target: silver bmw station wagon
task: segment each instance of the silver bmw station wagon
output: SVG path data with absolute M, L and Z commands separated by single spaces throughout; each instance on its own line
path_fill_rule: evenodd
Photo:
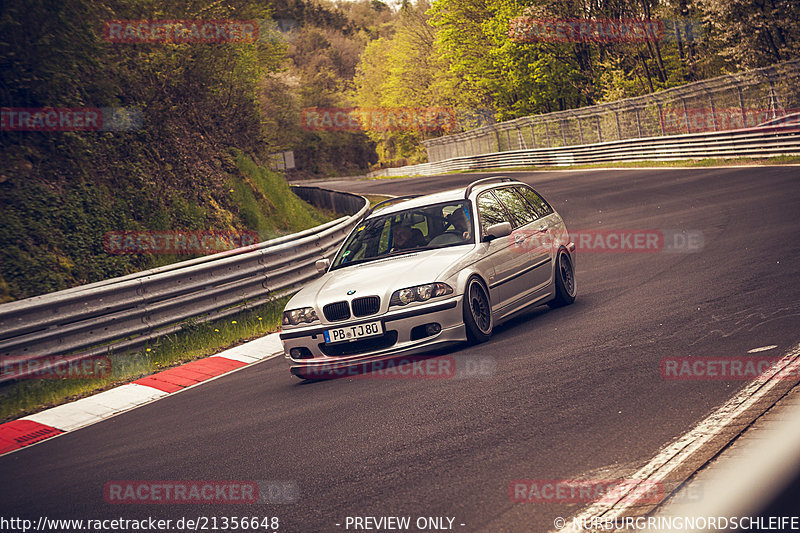
M 422 196 L 394 198 L 375 206 L 351 232 L 333 258 L 317 261 L 317 268 L 324 273 L 293 296 L 283 312 L 281 338 L 291 373 L 306 380 L 334 376 L 327 370 L 372 363 L 397 356 L 416 354 L 444 344 L 487 341 L 494 327 L 530 306 L 545 304 L 556 307 L 572 303 L 576 296 L 574 245 L 559 214 L 532 187 L 504 176 L 478 180 L 464 188 Z

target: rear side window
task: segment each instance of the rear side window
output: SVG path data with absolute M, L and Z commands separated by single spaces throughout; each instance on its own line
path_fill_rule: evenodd
M 537 218 L 537 214 L 524 198 L 519 195 L 511 188 L 502 188 L 494 191 L 496 196 L 507 209 L 513 218 L 512 227 L 516 229 L 533 221 Z
M 508 215 L 498 200 L 494 197 L 490 191 L 481 194 L 477 199 L 477 203 L 481 228 L 484 233 L 489 226 L 503 222 L 511 222 L 513 226 L 513 221 L 509 220 Z
M 553 210 L 545 200 L 532 189 L 528 187 L 519 186 L 515 188 L 531 205 L 541 218 L 554 212 Z

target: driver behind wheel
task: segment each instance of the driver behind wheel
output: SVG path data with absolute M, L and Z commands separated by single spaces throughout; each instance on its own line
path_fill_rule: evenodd
M 470 225 L 469 220 L 463 209 L 459 208 L 454 211 L 447 218 L 448 223 L 455 229 L 451 230 L 447 230 L 449 232 L 457 233 L 462 239 L 467 240 L 470 238 Z
M 412 227 L 404 221 L 404 222 L 396 226 L 395 227 L 394 232 L 393 245 L 391 251 L 414 248 L 424 246 L 425 242 L 424 236 L 420 230 Z

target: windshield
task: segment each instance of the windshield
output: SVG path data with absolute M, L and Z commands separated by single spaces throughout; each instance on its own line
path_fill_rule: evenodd
M 416 251 L 441 248 L 455 245 L 474 244 L 474 226 L 469 201 L 461 200 L 406 210 L 372 218 L 362 222 L 350 236 L 334 260 L 332 268 L 336 268 Z

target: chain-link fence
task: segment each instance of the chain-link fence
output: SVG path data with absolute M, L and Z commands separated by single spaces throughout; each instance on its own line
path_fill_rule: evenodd
M 580 145 L 612 141 L 710 131 L 722 131 L 753 127 L 799 110 L 800 106 L 800 59 L 755 70 L 718 77 L 638 97 L 576 109 L 520 118 L 451 135 L 423 141 L 428 153 L 429 163 L 457 157 L 525 149 Z

